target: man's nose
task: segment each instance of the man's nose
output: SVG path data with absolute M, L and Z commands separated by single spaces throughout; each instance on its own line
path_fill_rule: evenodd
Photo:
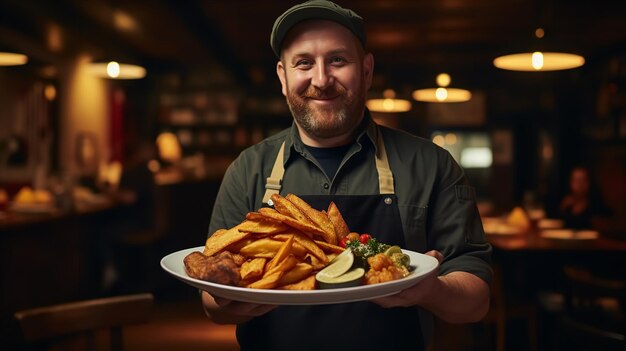
M 332 84 L 333 78 L 329 71 L 329 67 L 323 63 L 320 63 L 315 66 L 311 83 L 316 87 L 323 90 Z

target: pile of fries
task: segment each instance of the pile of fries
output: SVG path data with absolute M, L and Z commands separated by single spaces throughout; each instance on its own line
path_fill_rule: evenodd
M 311 290 L 316 288 L 315 274 L 322 269 L 337 255 L 345 249 L 337 245 L 343 237 L 349 234 L 348 227 L 335 204 L 331 202 L 327 211 L 319 211 L 313 208 L 302 199 L 292 194 L 283 197 L 275 193 L 271 198 L 275 208 L 262 208 L 255 212 L 248 213 L 244 221 L 232 228 L 218 230 L 206 240 L 203 255 L 210 257 L 228 251 L 235 257 L 239 258 L 240 286 L 251 288 L 266 289 Z

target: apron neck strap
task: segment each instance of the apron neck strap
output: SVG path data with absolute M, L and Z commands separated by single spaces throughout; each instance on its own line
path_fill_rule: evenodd
M 376 166 L 379 178 L 379 188 L 380 194 L 395 194 L 393 175 L 390 168 L 383 139 L 379 129 L 377 125 L 372 123 L 370 127 L 376 143 Z M 266 179 L 265 192 L 263 199 L 263 203 L 271 205 L 271 196 L 280 192 L 282 185 L 282 181 L 284 173 L 284 154 L 285 142 L 283 141 L 276 158 L 270 176 Z
M 393 175 L 390 168 L 384 143 L 380 129 L 375 123 L 370 124 L 370 129 L 376 140 L 376 156 L 375 158 L 377 171 L 379 178 L 379 188 L 380 194 L 395 194 Z
M 283 141 L 276 158 L 270 176 L 266 180 L 266 184 L 265 186 L 266 190 L 263 199 L 263 203 L 267 204 L 272 205 L 271 200 L 271 196 L 274 194 L 279 194 L 282 184 L 282 180 L 284 173 L 284 154 L 285 142 Z

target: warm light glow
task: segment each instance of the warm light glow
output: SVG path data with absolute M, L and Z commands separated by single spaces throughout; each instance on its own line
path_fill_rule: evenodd
M 384 99 L 369 99 L 367 102 L 367 106 L 369 110 L 376 112 L 408 112 L 411 108 L 411 102 L 403 99 L 398 99 L 386 98 Z
M 369 110 L 376 112 L 383 112 L 387 113 L 396 112 L 405 112 L 411 110 L 411 102 L 407 100 L 395 98 L 396 94 L 393 89 L 387 89 L 383 91 L 383 99 L 369 99 L 366 104 Z
M 535 36 L 540 39 L 544 37 L 545 33 L 543 29 L 544 28 L 537 28 L 535 31 Z
M 56 90 L 55 86 L 51 84 L 47 84 L 44 89 L 44 95 L 47 101 L 54 101 L 56 98 L 57 93 Z
M 448 145 L 452 145 L 456 144 L 457 140 L 457 137 L 455 133 L 447 133 L 445 136 L 445 143 Z
M 412 95 L 414 99 L 418 101 L 429 102 L 442 102 L 446 103 L 453 102 L 463 102 L 467 101 L 471 99 L 471 92 L 467 90 L 463 89 L 449 88 L 429 88 L 427 89 L 423 89 L 415 90 Z
M 103 78 L 122 79 L 140 79 L 146 76 L 146 70 L 142 66 L 120 63 L 113 61 L 107 63 L 90 63 L 88 66 L 89 72 L 96 76 Z
M 461 151 L 460 163 L 462 167 L 469 168 L 487 168 L 491 166 L 492 162 L 492 152 L 490 148 L 486 147 L 468 147 Z
M 28 59 L 26 55 L 14 53 L 4 52 L 0 52 L 0 66 L 6 66 L 23 65 L 27 63 Z
M 116 61 L 112 61 L 107 64 L 107 75 L 112 78 L 116 78 L 119 77 L 120 73 L 120 67 L 119 63 L 115 62 Z
M 445 138 L 441 135 L 435 135 L 432 140 L 434 144 L 439 145 L 437 146 L 443 147 L 445 144 Z
M 507 55 L 496 58 L 493 62 L 495 66 L 501 69 L 520 71 L 548 71 L 570 69 L 579 67 L 585 64 L 585 59 L 581 56 L 573 54 L 554 52 L 546 52 L 540 53 L 537 52 L 533 53 L 524 53 Z M 541 66 L 539 56 L 543 57 Z M 539 66 L 541 68 L 535 68 Z
M 129 14 L 119 9 L 115 9 L 113 12 L 113 18 L 114 26 L 119 29 L 123 31 L 130 32 L 136 32 L 139 27 L 136 20 Z
M 158 152 L 161 159 L 167 162 L 175 163 L 181 160 L 182 156 L 182 150 L 178 139 L 175 134 L 168 132 L 164 132 L 159 134 L 156 141 Z
M 446 100 L 448 96 L 448 93 L 446 88 L 437 88 L 435 91 L 435 96 L 436 100 L 441 102 Z
M 62 30 L 60 26 L 54 23 L 52 23 L 47 26 L 46 31 L 46 42 L 47 46 L 50 50 L 54 52 L 61 52 L 64 46 L 63 43 L 63 39 Z
M 395 98 L 396 95 L 394 90 L 392 89 L 387 89 L 383 91 L 383 97 L 387 99 L 391 99 Z
M 543 54 L 540 52 L 534 52 L 531 59 L 533 68 L 537 70 L 541 70 L 542 69 L 544 65 L 544 61 Z
M 150 171 L 154 173 L 158 172 L 160 169 L 160 163 L 156 160 L 153 159 L 148 162 L 147 166 Z
M 447 87 L 451 82 L 451 76 L 446 73 L 442 73 L 438 75 L 437 74 L 436 81 L 438 86 L 443 87 Z

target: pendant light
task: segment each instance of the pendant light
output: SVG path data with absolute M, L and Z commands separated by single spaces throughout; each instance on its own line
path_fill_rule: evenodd
M 470 100 L 472 95 L 470 91 L 464 89 L 454 88 L 447 88 L 451 82 L 451 78 L 449 74 L 445 73 L 437 74 L 436 80 L 438 87 L 436 88 L 432 88 L 420 89 L 413 91 L 412 96 L 415 100 L 424 102 L 445 103 L 464 102 Z
M 95 62 L 89 63 L 87 68 L 90 73 L 98 77 L 112 79 L 140 79 L 146 77 L 146 68 L 135 64 L 121 62 L 115 60 L 106 60 L 99 62 Z M 137 30 L 138 25 L 135 19 L 127 13 L 119 9 L 114 1 L 103 13 L 105 18 L 104 22 L 109 21 L 109 24 L 114 31 L 120 31 L 124 33 L 132 32 Z
M 108 62 L 93 62 L 88 64 L 88 71 L 92 74 L 101 78 L 118 79 L 140 79 L 145 77 L 146 73 L 146 69 L 138 65 L 123 63 L 119 63 L 116 61 L 110 61 Z
M 390 89 L 386 89 L 383 93 L 383 99 L 369 99 L 366 103 L 369 110 L 375 112 L 391 113 L 406 112 L 411 109 L 411 103 L 409 100 L 401 99 L 396 98 L 396 94 L 394 90 Z
M 493 63 L 495 67 L 506 70 L 519 71 L 551 71 L 571 69 L 584 65 L 585 61 L 584 57 L 571 53 L 547 51 L 543 52 L 538 50 L 533 52 L 520 53 L 501 56 L 494 59 Z M 542 39 L 546 32 L 541 28 L 535 29 L 535 38 Z
M 17 53 L 7 52 L 0 52 L 0 66 L 10 66 L 23 65 L 27 63 L 29 58 L 25 55 Z

